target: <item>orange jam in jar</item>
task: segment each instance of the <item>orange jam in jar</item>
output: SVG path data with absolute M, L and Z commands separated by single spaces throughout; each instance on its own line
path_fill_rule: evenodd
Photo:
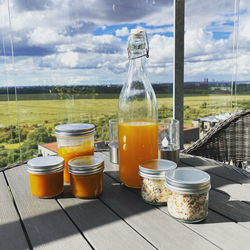
M 70 160 L 68 164 L 69 168 L 70 178 L 71 190 L 72 194 L 76 197 L 83 198 L 94 198 L 101 194 L 103 189 L 103 179 L 104 161 L 102 158 L 94 156 L 81 156 Z
M 39 157 L 29 160 L 27 164 L 28 168 L 30 183 L 30 189 L 32 194 L 40 198 L 47 198 L 54 197 L 62 193 L 64 188 L 63 182 L 63 178 L 64 160 L 62 157 L 54 156 L 48 156 L 44 157 Z
M 65 162 L 64 177 L 64 182 L 70 183 L 70 176 L 68 170 L 68 161 L 73 158 L 80 156 L 87 155 L 94 155 L 94 137 L 95 127 L 93 124 L 79 123 L 74 123 L 72 124 L 67 124 L 59 125 L 55 127 L 55 134 L 57 138 L 58 152 L 58 156 L 63 157 Z

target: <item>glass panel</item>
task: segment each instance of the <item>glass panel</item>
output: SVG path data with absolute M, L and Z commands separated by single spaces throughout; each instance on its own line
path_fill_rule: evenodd
M 10 31 L 11 29 L 11 23 L 9 17 L 8 4 L 7 0 L 6 2 L 0 1 L 0 10 L 1 14 L 0 21 L 1 38 L 0 53 L 0 63 L 1 67 L 0 72 L 0 115 L 0 167 L 3 167 L 9 164 L 12 164 L 21 160 L 20 155 L 20 142 L 21 136 L 19 122 L 19 118 L 17 98 L 16 92 L 15 81 L 15 73 L 13 51 L 13 41 L 14 39 Z
M 229 117 L 232 112 L 236 110 L 246 108 L 250 106 L 250 90 L 248 82 L 249 78 L 244 70 L 248 64 L 244 53 L 248 54 L 243 44 L 249 39 L 245 32 L 247 28 L 248 8 L 244 3 L 239 7 L 239 0 L 207 1 L 192 0 L 186 2 L 185 45 L 185 72 L 184 123 L 186 127 L 198 127 L 193 129 L 193 134 L 186 128 L 186 138 L 184 138 L 185 143 L 189 144 L 197 140 L 199 136 L 203 136 L 209 129 L 219 122 Z
M 0 106 L 1 134 L 4 139 L 0 143 L 1 155 L 9 154 L 13 157 L 6 160 L 1 166 L 28 159 L 37 153 L 37 145 L 55 141 L 54 132 L 54 126 L 58 124 L 76 122 L 83 122 L 94 123 L 97 128 L 95 137 L 102 140 L 108 139 L 108 120 L 117 116 L 117 102 L 122 84 L 126 81 L 128 61 L 126 48 L 128 35 L 132 28 L 142 27 L 148 34 L 150 49 L 150 56 L 147 62 L 147 66 L 149 77 L 154 86 L 158 98 L 159 114 L 164 119 L 172 114 L 172 68 L 173 34 L 173 6 L 172 1 L 70 1 L 35 1 L 25 0 L 21 1 L 7 0 L 0 0 L 0 6 L 2 23 L 0 27 L 2 40 L 0 59 L 0 80 L 1 87 Z M 13 44 L 14 57 L 11 57 Z

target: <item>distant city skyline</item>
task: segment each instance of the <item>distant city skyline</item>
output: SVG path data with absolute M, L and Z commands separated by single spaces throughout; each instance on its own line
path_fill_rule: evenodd
M 146 64 L 149 77 L 152 83 L 172 83 L 173 31 L 173 0 L 142 0 L 134 1 L 102 0 L 69 1 L 46 0 L 42 1 L 36 0 L 9 0 L 9 7 L 10 13 L 8 13 L 8 0 L 0 0 L 0 34 L 1 38 L 0 51 L 0 86 L 62 85 L 123 84 L 126 80 L 128 62 L 126 49 L 128 36 L 131 30 L 140 27 L 148 33 L 150 44 L 150 56 Z M 231 81 L 233 69 L 233 46 L 234 10 L 235 0 L 206 1 L 192 0 L 186 0 L 185 19 L 185 82 L 194 81 L 203 81 L 206 77 L 210 81 Z M 241 0 L 239 12 L 238 53 L 238 73 L 237 80 L 246 81 L 250 79 L 250 22 L 249 1 Z M 13 42 L 14 58 L 11 58 L 12 50 L 11 37 Z

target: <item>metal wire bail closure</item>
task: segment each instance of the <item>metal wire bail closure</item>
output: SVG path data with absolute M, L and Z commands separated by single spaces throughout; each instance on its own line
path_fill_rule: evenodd
M 141 30 L 135 29 L 136 30 L 132 30 L 132 31 L 129 38 L 128 49 L 127 47 L 128 54 L 128 58 L 132 60 L 146 56 L 148 59 L 149 57 L 149 44 L 148 37 L 146 32 Z

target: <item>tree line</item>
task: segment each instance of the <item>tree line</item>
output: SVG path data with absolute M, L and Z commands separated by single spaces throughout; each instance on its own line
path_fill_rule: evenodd
M 17 94 L 55 94 L 66 99 L 68 95 L 90 95 L 88 96 L 99 94 L 119 94 L 123 85 L 94 85 L 90 86 L 80 85 L 73 85 L 69 86 L 61 85 L 55 85 L 51 86 L 37 86 L 17 87 Z M 203 84 L 205 83 L 200 84 L 195 82 L 191 82 L 184 84 L 184 94 L 211 94 L 211 86 L 212 87 L 231 87 L 230 83 L 215 83 Z M 172 93 L 172 88 L 173 88 L 172 84 L 168 83 L 162 84 L 153 84 L 153 87 L 156 94 L 168 93 Z M 237 87 L 237 94 L 245 94 L 250 93 L 250 84 L 238 84 Z M 8 92 L 11 96 L 15 94 L 15 87 L 8 87 Z M 6 87 L 0 87 L 0 95 L 6 94 Z M 221 89 L 217 89 L 212 91 L 212 92 L 223 93 L 228 91 Z

